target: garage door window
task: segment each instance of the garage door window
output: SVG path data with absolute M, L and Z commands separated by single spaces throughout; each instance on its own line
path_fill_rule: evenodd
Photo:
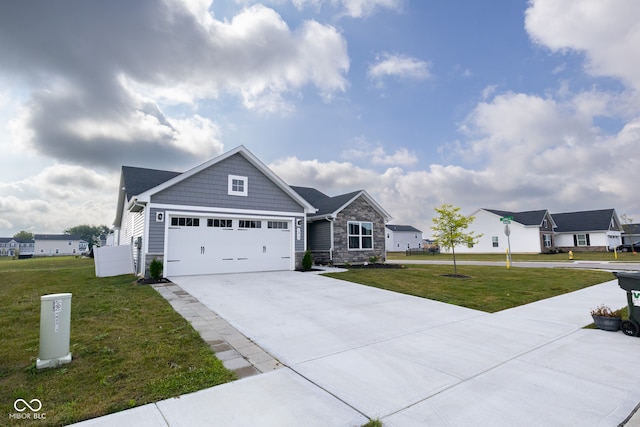
M 288 229 L 288 222 L 286 221 L 268 221 L 268 227 L 266 228 L 273 229 L 284 229 L 284 230 Z
M 372 222 L 348 222 L 348 249 L 352 250 L 365 249 L 373 249 L 373 238 L 372 234 L 373 226 Z
M 172 217 L 171 221 L 171 225 L 174 226 L 199 227 L 199 218 L 187 217 Z
M 240 220 L 239 223 L 239 228 L 243 228 L 247 229 L 252 228 L 261 228 L 261 221 L 249 220 Z
M 211 219 L 207 219 L 207 227 L 226 228 L 232 228 L 232 220 L 230 219 L 213 219 L 209 218 Z

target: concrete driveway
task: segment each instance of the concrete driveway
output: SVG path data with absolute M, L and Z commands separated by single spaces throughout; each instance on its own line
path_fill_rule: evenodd
M 619 308 L 626 305 L 625 293 L 613 281 L 559 297 L 492 314 L 327 278 L 313 273 L 275 272 L 227 275 L 174 277 L 173 281 L 289 367 L 158 404 L 168 420 L 176 413 L 174 426 L 214 416 L 233 424 L 287 425 L 291 419 L 283 414 L 307 415 L 303 425 L 361 425 L 367 418 L 380 418 L 386 426 L 538 426 L 542 425 L 617 426 L 631 413 L 640 400 L 640 371 L 637 367 L 640 340 L 617 333 L 580 329 L 591 321 L 589 310 L 602 303 Z M 178 411 L 191 398 L 200 402 L 186 413 Z

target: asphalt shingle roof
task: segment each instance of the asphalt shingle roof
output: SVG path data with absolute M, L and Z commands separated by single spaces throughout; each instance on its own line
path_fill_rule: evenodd
M 122 169 L 124 180 L 125 191 L 127 199 L 129 199 L 133 196 L 138 195 L 167 181 L 181 174 L 181 172 L 177 172 L 151 169 L 123 166 Z
M 520 212 L 514 212 L 497 210 L 489 209 L 483 209 L 502 217 L 512 216 L 514 221 L 520 224 L 527 225 L 538 226 L 542 224 L 544 218 L 547 211 L 545 210 L 528 211 Z M 552 216 L 554 219 L 555 221 L 555 216 Z
M 593 231 L 602 230 L 609 230 L 612 218 L 614 213 L 614 209 L 606 209 L 602 210 L 586 211 L 565 213 L 551 214 L 557 226 L 556 232 Z
M 307 187 L 291 186 L 292 189 L 318 210 L 313 216 L 329 215 L 335 212 L 361 192 L 357 191 L 332 197 L 328 196 L 313 188 Z
M 412 226 L 408 225 L 396 225 L 386 224 L 386 228 L 387 228 L 395 232 L 397 231 L 400 232 L 420 232 L 421 234 L 421 230 L 419 230 Z

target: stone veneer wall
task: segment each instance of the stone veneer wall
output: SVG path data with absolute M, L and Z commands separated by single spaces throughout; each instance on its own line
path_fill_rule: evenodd
M 371 257 L 375 256 L 381 261 L 385 261 L 385 225 L 384 218 L 376 211 L 375 211 L 363 197 L 360 197 L 352 203 L 338 214 L 337 218 L 334 221 L 334 244 L 333 263 L 338 265 L 349 263 L 361 263 L 368 262 Z M 368 221 L 373 223 L 373 249 L 369 250 L 348 250 L 348 227 L 347 225 L 349 221 Z

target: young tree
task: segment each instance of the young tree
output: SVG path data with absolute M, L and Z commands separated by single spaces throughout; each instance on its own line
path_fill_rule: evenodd
M 477 243 L 482 234 L 477 235 L 473 232 L 466 232 L 466 230 L 473 221 L 474 217 L 467 217 L 459 213 L 460 209 L 449 204 L 445 204 L 434 209 L 439 216 L 433 218 L 433 224 L 432 229 L 434 232 L 434 237 L 439 246 L 452 251 L 454 264 L 454 273 L 457 277 L 457 266 L 455 252 L 455 247 L 459 245 L 465 245 L 470 247 Z

